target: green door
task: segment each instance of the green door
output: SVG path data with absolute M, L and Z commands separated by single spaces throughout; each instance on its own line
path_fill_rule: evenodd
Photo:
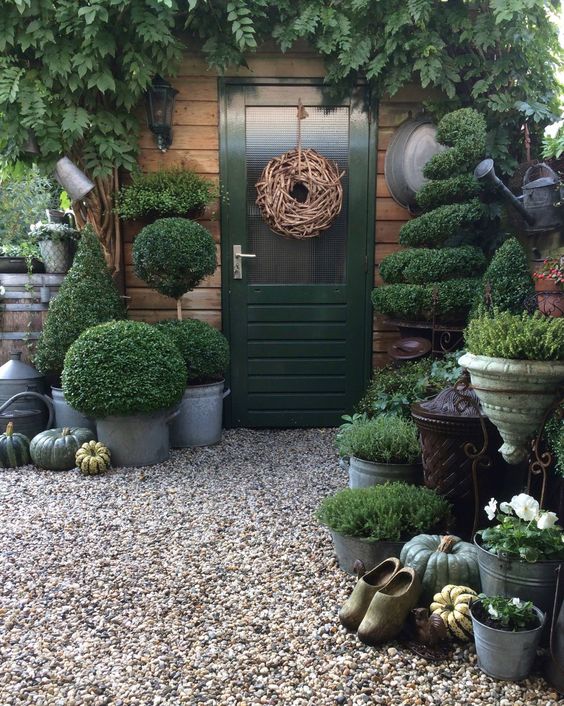
M 372 314 L 369 297 L 372 281 L 374 163 L 375 148 L 362 94 L 333 102 L 321 86 L 310 83 L 223 82 L 222 89 L 221 132 L 222 216 L 222 264 L 224 329 L 230 340 L 232 353 L 227 422 L 233 426 L 263 427 L 332 426 L 338 424 L 342 414 L 350 412 L 362 393 L 370 370 Z M 316 237 L 299 241 L 280 237 L 265 224 L 256 205 L 256 184 L 267 161 L 297 145 L 297 105 L 300 98 L 309 115 L 301 124 L 302 146 L 313 148 L 338 164 L 343 175 L 344 198 L 342 211 L 330 228 Z M 256 257 L 234 258 L 234 247 L 244 254 Z M 242 270 L 239 279 L 233 267 L 239 263 Z

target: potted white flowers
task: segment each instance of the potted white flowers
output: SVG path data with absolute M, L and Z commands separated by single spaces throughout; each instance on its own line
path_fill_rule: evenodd
M 473 602 L 470 609 L 479 668 L 487 674 L 495 678 L 518 681 L 527 677 L 531 670 L 546 617 L 531 601 L 524 601 L 517 597 L 487 596 L 481 594 L 479 600 Z
M 71 263 L 70 242 L 78 237 L 77 231 L 63 223 L 56 223 L 52 222 L 46 223 L 39 222 L 30 226 L 30 233 L 33 239 L 38 245 L 41 258 L 45 266 L 46 273 L 67 273 Z
M 556 589 L 557 569 L 564 557 L 564 535 L 561 527 L 557 524 L 558 518 L 555 513 L 541 510 L 538 501 L 524 493 L 512 497 L 511 501 L 498 503 L 493 497 L 485 508 L 489 520 L 497 519 L 498 524 L 476 533 L 475 542 L 478 548 L 478 558 L 483 592 L 488 595 L 515 596 L 524 600 L 528 600 L 550 615 Z

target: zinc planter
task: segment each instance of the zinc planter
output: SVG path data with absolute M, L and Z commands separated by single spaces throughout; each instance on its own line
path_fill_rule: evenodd
M 534 361 L 497 358 L 466 353 L 457 362 L 469 371 L 473 387 L 480 400 L 484 413 L 498 429 L 504 443 L 499 450 L 506 461 L 511 464 L 517 464 L 526 459 L 531 439 L 540 427 L 545 414 L 558 397 L 558 388 L 564 381 L 564 361 Z
M 55 427 L 66 427 L 87 428 L 96 434 L 96 424 L 95 420 L 86 416 L 69 405 L 65 398 L 62 388 L 51 387 L 51 391 L 55 416 Z
M 126 416 L 110 416 L 96 420 L 98 440 L 107 445 L 111 453 L 112 465 L 117 466 L 140 467 L 154 465 L 166 461 L 170 456 L 169 423 L 177 413 L 176 409 L 172 411 L 168 409 L 146 414 L 141 414 Z
M 181 448 L 214 445 L 222 439 L 223 399 L 229 394 L 229 390 L 224 391 L 224 380 L 219 382 L 187 387 L 180 404 L 178 415 L 172 422 L 170 429 L 171 447 Z
M 366 571 L 368 572 L 386 558 L 393 557 L 399 557 L 404 544 L 403 542 L 376 541 L 368 539 L 343 535 L 334 531 L 329 529 L 332 538 L 337 559 L 340 568 L 350 574 L 355 574 L 354 565 L 357 560 L 362 562 Z
M 421 465 L 417 464 L 390 464 L 371 462 L 352 456 L 348 460 L 342 459 L 342 466 L 348 470 L 349 476 L 349 488 L 362 488 L 376 485 L 387 482 L 401 481 L 412 484 L 420 484 L 422 473 Z
M 70 249 L 67 241 L 44 240 L 39 242 L 39 249 L 41 254 L 41 258 L 44 264 L 46 273 L 66 273 L 70 266 Z
M 483 593 L 489 596 L 517 597 L 526 601 L 530 601 L 544 612 L 550 621 L 552 615 L 558 574 L 557 570 L 561 562 L 557 561 L 548 561 L 528 562 L 516 559 L 509 559 L 500 557 L 484 549 L 475 538 L 474 542 L 478 551 L 478 562 Z
M 514 632 L 496 629 L 479 622 L 474 616 L 473 607 L 470 608 L 479 669 L 495 679 L 518 681 L 523 680 L 529 675 L 534 661 L 546 618 L 545 614 L 535 606 L 534 610 L 540 624 L 534 629 Z

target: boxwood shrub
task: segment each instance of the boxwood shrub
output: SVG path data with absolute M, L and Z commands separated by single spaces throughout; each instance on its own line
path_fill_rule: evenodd
M 481 249 L 467 245 L 459 247 L 436 249 L 411 249 L 396 252 L 383 260 L 380 269 L 380 273 L 384 281 L 388 284 L 406 283 L 419 284 L 424 284 L 430 281 L 435 282 L 464 277 L 474 277 L 482 274 L 486 266 L 486 259 Z
M 182 218 L 162 218 L 142 229 L 133 244 L 133 262 L 136 275 L 146 282 L 150 287 L 167 296 L 178 299 L 185 293 L 198 285 L 205 276 L 213 274 L 216 268 L 216 253 L 214 241 L 210 233 L 197 222 Z
M 433 311 L 433 291 L 437 290 L 437 300 L 435 304 L 435 317 L 444 322 L 457 322 L 465 320 L 481 288 L 481 278 L 469 279 L 448 280 L 444 282 L 436 282 L 425 285 L 413 284 L 394 284 L 376 288 L 372 293 L 372 300 L 375 310 L 389 317 L 404 320 L 431 320 Z
M 549 317 L 536 312 L 532 315 L 527 313 L 515 314 L 504 312 L 496 312 L 492 315 L 486 314 L 471 320 L 465 332 L 465 340 L 468 351 L 476 355 L 510 359 L 541 361 L 564 360 L 564 318 Z
M 525 301 L 534 291 L 534 282 L 530 272 L 527 254 L 517 239 L 513 237 L 504 242 L 494 255 L 485 273 L 483 280 L 485 286 L 489 286 L 492 306 L 499 311 L 505 310 L 515 314 L 523 311 Z
M 226 338 L 222 333 L 206 322 L 194 319 L 179 320 L 167 320 L 156 323 L 156 327 L 171 339 L 179 351 L 187 367 L 189 385 L 205 384 L 222 380 L 229 364 L 229 345 Z
M 317 510 L 316 517 L 322 524 L 339 533 L 344 535 L 382 541 L 405 541 L 420 533 L 429 533 L 446 529 L 451 520 L 451 505 L 433 490 L 400 482 L 393 482 L 366 488 L 342 490 L 324 499 Z
M 184 217 L 201 210 L 213 199 L 217 197 L 217 189 L 212 182 L 191 171 L 178 168 L 144 174 L 140 172 L 132 174 L 132 183 L 122 188 L 119 193 L 117 201 L 117 211 L 123 219 L 136 219 L 156 217 Z
M 480 183 L 470 174 L 463 174 L 444 180 L 434 180 L 426 182 L 416 194 L 416 199 L 417 203 L 422 210 L 426 211 L 441 205 L 449 204 L 466 201 L 479 195 L 482 189 Z
M 343 456 L 352 456 L 371 462 L 387 464 L 415 464 L 420 456 L 420 448 L 417 428 L 412 421 L 395 415 L 383 414 L 372 418 L 356 417 L 349 423 L 343 425 L 339 430 L 336 440 L 338 451 Z
M 466 203 L 442 205 L 407 222 L 401 227 L 399 241 L 401 245 L 413 247 L 439 247 L 443 245 L 452 237 L 465 230 L 471 230 L 474 224 L 482 218 L 485 212 L 484 208 L 479 199 L 475 198 Z
M 185 363 L 174 343 L 161 331 L 149 324 L 131 321 L 119 321 L 99 325 L 85 331 L 71 346 L 67 352 L 63 374 L 63 388 L 66 400 L 74 407 L 90 417 L 124 416 L 150 412 L 174 406 L 182 397 L 186 384 L 187 375 Z

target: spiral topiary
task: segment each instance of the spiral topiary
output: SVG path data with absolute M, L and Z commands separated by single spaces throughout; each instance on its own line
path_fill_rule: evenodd
M 180 320 L 167 320 L 159 322 L 155 325 L 159 330 L 166 334 L 178 349 L 187 367 L 189 385 L 206 384 L 222 380 L 229 363 L 229 345 L 226 338 L 222 333 L 206 322 L 194 319 Z
M 170 408 L 180 400 L 184 392 L 187 376 L 186 367 L 180 353 L 169 337 L 150 324 L 132 321 L 120 321 L 98 325 L 87 330 L 73 343 L 67 352 L 63 374 L 63 388 L 66 400 L 76 409 L 91 417 L 124 416 Z
M 386 286 L 374 290 L 372 298 L 375 309 L 385 315 L 408 320 L 430 320 L 434 314 L 441 321 L 457 321 L 465 319 L 480 288 L 480 277 L 486 266 L 486 260 L 481 250 L 468 244 L 484 216 L 484 209 L 478 197 L 481 187 L 472 174 L 475 165 L 484 155 L 486 143 L 486 125 L 483 116 L 473 109 L 465 108 L 448 114 L 438 123 L 437 140 L 449 148 L 433 156 L 425 166 L 424 175 L 430 180 L 419 190 L 416 199 L 423 212 L 420 216 L 404 224 L 400 231 L 399 244 L 412 248 L 391 255 L 382 261 L 380 272 Z
M 211 234 L 197 222 L 182 218 L 162 218 L 143 228 L 135 240 L 133 247 L 133 261 L 135 273 L 152 288 L 164 295 L 176 299 L 178 318 L 182 319 L 181 306 L 181 297 L 200 283 L 205 276 L 213 274 L 217 266 L 215 245 Z

